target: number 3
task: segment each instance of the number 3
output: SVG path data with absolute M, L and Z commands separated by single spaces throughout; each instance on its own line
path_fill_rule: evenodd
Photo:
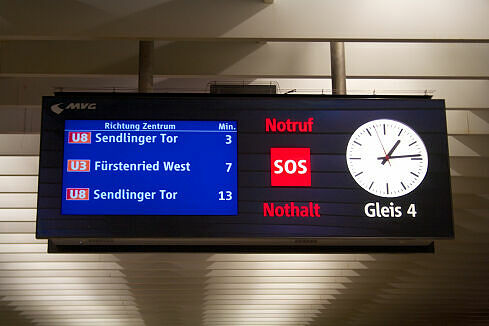
M 231 144 L 232 142 L 232 136 L 230 135 L 226 135 L 226 144 Z

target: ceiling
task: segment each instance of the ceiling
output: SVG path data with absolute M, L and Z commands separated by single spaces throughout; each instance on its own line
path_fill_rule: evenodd
M 50 1 L 0 1 L 0 321 L 2 325 L 256 325 L 489 325 L 489 75 L 489 2 L 482 0 L 370 1 L 345 0 L 341 5 L 331 1 L 311 0 L 307 6 L 296 0 L 257 1 L 243 0 L 230 2 L 225 0 L 63 1 L 63 5 Z M 455 239 L 435 241 L 435 253 L 397 254 L 231 254 L 213 253 L 47 254 L 47 241 L 35 239 L 35 229 L 41 97 L 59 91 L 135 92 L 137 88 L 138 39 L 155 39 L 155 92 L 206 92 L 212 82 L 255 83 L 276 83 L 280 93 L 291 92 L 312 94 L 331 93 L 329 40 L 345 39 L 348 94 L 429 94 L 446 100 L 455 231 Z

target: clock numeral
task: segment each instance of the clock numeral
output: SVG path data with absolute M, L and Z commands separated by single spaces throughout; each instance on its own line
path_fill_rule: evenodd
M 417 213 L 416 209 L 415 204 L 410 204 L 410 205 L 407 211 L 407 214 L 413 216 L 411 217 L 416 217 Z
M 416 177 L 419 177 L 419 175 L 413 172 L 409 172 Z
M 403 130 L 404 129 L 401 129 L 398 135 L 399 136 L 400 136 Z
M 417 141 L 412 142 L 411 144 L 407 145 L 410 146 L 414 145 Z

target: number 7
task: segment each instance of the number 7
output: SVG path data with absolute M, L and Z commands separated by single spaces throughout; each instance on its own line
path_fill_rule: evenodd
M 225 163 L 227 166 L 227 171 L 225 172 L 229 173 L 232 165 L 232 163 Z

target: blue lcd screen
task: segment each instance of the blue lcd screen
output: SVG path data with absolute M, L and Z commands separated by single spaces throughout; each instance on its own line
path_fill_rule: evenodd
M 62 214 L 69 215 L 237 215 L 237 121 L 152 121 L 130 120 L 65 120 L 64 143 Z

